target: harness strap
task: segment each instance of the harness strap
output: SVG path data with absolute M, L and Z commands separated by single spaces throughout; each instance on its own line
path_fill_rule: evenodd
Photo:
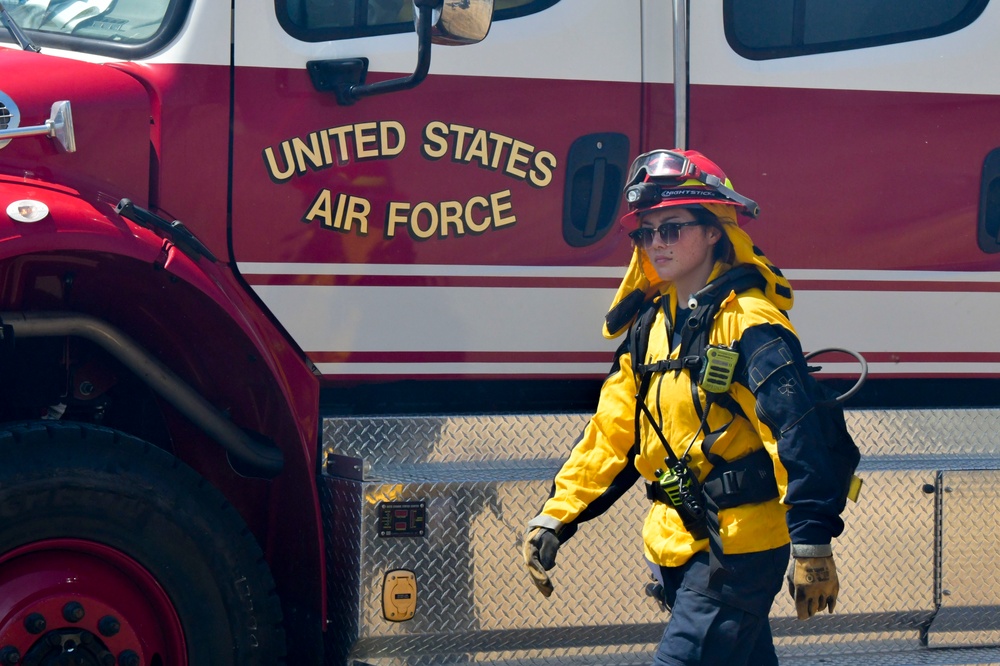
M 713 445 L 727 430 L 739 415 L 746 420 L 746 415 L 738 402 L 727 393 L 707 393 L 706 398 L 710 406 L 715 403 L 719 404 L 730 412 L 732 416 L 724 425 L 713 431 L 707 431 L 701 445 L 702 453 L 714 467 L 730 464 L 725 459 L 711 452 Z
M 714 467 L 703 482 L 705 492 L 722 510 L 745 504 L 765 502 L 777 498 L 779 494 L 772 460 L 767 450 L 762 448 L 748 455 L 733 461 L 727 461 L 722 467 Z
M 724 552 L 721 540 L 719 517 L 719 508 L 712 498 L 706 494 L 706 518 L 709 546 L 709 578 L 708 585 L 709 589 L 719 589 L 724 578 L 728 576 L 729 572 L 725 567 L 723 562 Z
M 717 509 L 727 509 L 746 504 L 765 502 L 777 498 L 779 494 L 773 466 L 770 456 L 765 449 L 760 449 L 735 461 L 726 461 L 724 467 L 714 467 L 702 484 L 706 497 L 711 500 Z M 646 483 L 646 493 L 648 499 L 670 504 L 669 499 L 663 489 L 657 483 Z
M 706 431 L 701 446 L 703 454 L 710 463 L 715 467 L 728 464 L 725 459 L 711 452 L 711 448 L 715 443 L 726 431 L 736 418 L 735 413 L 729 420 L 729 421 L 714 431 Z
M 664 436 L 662 429 L 657 424 L 644 399 L 648 391 L 648 384 L 652 375 L 648 374 L 641 377 L 639 390 L 636 399 L 636 416 L 635 423 L 638 425 L 641 421 L 641 417 L 644 415 L 665 448 L 671 468 L 681 462 Z M 640 450 L 641 444 L 640 438 L 641 434 L 640 428 L 635 427 L 635 439 L 634 446 L 637 453 Z
M 686 356 L 682 358 L 661 360 L 650 364 L 637 364 L 636 369 L 639 373 L 644 375 L 659 372 L 664 372 L 674 370 L 690 369 L 694 370 L 699 369 L 702 363 L 702 358 L 699 356 Z

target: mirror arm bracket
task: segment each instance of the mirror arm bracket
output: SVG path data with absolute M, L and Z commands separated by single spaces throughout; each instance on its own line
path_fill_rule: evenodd
M 331 60 L 308 61 L 307 68 L 315 88 L 319 91 L 333 91 L 339 105 L 348 106 L 365 97 L 414 88 L 426 78 L 430 68 L 432 10 L 417 6 L 416 30 L 418 39 L 417 65 L 414 72 L 410 76 L 369 84 L 365 83 L 369 61 L 365 57 Z

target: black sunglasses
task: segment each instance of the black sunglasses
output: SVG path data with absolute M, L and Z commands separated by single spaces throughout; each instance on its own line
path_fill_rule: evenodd
M 628 235 L 636 247 L 647 248 L 652 245 L 654 238 L 654 234 L 658 234 L 663 243 L 668 246 L 678 242 L 681 228 L 683 227 L 703 225 L 704 221 L 692 221 L 679 223 L 673 222 L 663 223 L 654 229 L 649 227 L 640 227 L 628 233 Z

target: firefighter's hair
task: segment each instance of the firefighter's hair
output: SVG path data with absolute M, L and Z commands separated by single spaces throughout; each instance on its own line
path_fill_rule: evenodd
M 696 220 L 706 226 L 714 227 L 720 231 L 720 237 L 713 248 L 713 259 L 731 264 L 735 261 L 733 246 L 731 240 L 726 232 L 724 223 L 710 211 L 699 205 L 688 207 Z

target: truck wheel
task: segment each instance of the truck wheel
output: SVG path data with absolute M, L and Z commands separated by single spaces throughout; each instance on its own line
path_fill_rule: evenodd
M 199 475 L 169 454 L 132 437 L 105 428 L 71 423 L 36 422 L 0 426 L 0 664 L 47 666 L 70 663 L 85 666 L 270 666 L 284 663 L 285 650 L 280 605 L 262 553 L 237 512 Z

